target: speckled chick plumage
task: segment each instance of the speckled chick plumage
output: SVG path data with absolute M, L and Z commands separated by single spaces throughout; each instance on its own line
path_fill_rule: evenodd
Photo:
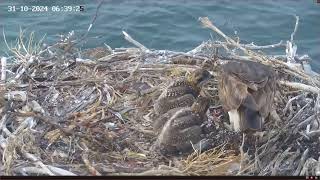
M 186 107 L 191 106 L 195 99 L 199 94 L 201 90 L 201 87 L 203 84 L 205 82 L 213 76 L 207 71 L 202 69 L 199 69 L 194 71 L 186 77 L 182 78 L 179 78 L 170 83 L 165 89 L 156 101 L 154 105 L 154 111 L 156 115 L 161 115 L 167 112 L 172 109 L 180 107 Z
M 209 105 L 209 99 L 205 97 L 198 97 L 196 101 L 189 107 L 182 108 L 175 112 L 172 116 L 164 125 L 156 141 L 155 146 L 164 154 L 172 154 L 180 152 L 185 152 L 191 149 L 192 146 L 191 143 L 195 144 L 196 143 L 201 140 L 202 129 L 201 126 L 202 123 L 207 120 L 206 113 L 208 109 Z

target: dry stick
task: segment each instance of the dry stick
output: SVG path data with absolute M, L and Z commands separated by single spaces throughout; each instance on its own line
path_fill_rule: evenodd
M 293 88 L 302 90 L 311 92 L 316 94 L 320 94 L 320 89 L 318 87 L 314 87 L 309 85 L 304 84 L 295 82 L 281 81 L 279 81 L 280 84 Z
M 99 83 L 101 82 L 112 83 L 110 80 L 109 82 L 104 78 L 100 78 L 92 79 L 94 78 L 90 79 L 92 78 L 88 79 L 82 79 L 70 81 L 62 81 L 52 82 L 54 81 L 49 82 L 45 82 L 35 83 L 35 86 L 49 86 L 47 87 L 56 86 L 54 87 L 63 86 L 71 86 L 84 85 L 88 83 Z
M 287 41 L 286 48 L 286 58 L 288 63 L 296 63 L 294 59 L 294 58 L 296 55 L 297 46 L 294 44 L 293 39 L 294 36 L 296 32 L 298 26 L 299 18 L 300 17 L 296 16 L 296 22 L 294 30 L 291 35 L 291 40 L 289 41 Z
M 293 75 L 301 78 L 309 82 L 311 81 L 309 76 L 303 72 L 298 71 L 293 69 L 290 67 L 285 63 L 281 61 L 274 60 L 272 61 L 268 59 L 270 58 L 264 57 L 264 58 L 259 54 L 253 51 L 249 51 L 249 50 L 243 47 L 232 39 L 226 35 L 220 30 L 215 26 L 212 23 L 208 18 L 209 17 L 200 17 L 199 19 L 204 27 L 208 28 L 216 32 L 224 38 L 225 38 L 225 40 L 235 46 L 241 50 L 246 54 L 256 60 L 261 61 L 259 62 L 264 63 L 268 62 L 268 65 L 276 63 L 277 64 L 283 67 L 286 67 L 287 69 L 283 70 Z M 317 80 L 313 80 L 316 81 L 316 84 L 320 84 L 320 82 Z
M 306 160 L 306 158 L 309 152 L 309 148 L 307 148 L 303 153 L 301 157 L 301 159 L 297 169 L 296 170 L 293 174 L 293 176 L 298 176 L 300 174 L 301 170 L 302 169 L 304 164 Z
M 49 165 L 47 165 L 48 169 L 50 169 L 53 173 L 63 176 L 75 176 L 78 175 L 71 172 L 61 168 L 56 167 Z
M 4 114 L 1 118 L 0 127 L 0 131 L 2 131 L 5 126 L 7 119 L 7 114 Z
M 130 42 L 141 49 L 141 50 L 146 52 L 150 51 L 150 50 L 137 41 L 132 38 L 127 32 L 123 31 L 121 32 L 124 34 L 124 38 L 128 41 Z
M 91 174 L 97 176 L 101 176 L 101 173 L 98 171 L 93 167 L 88 159 L 88 155 L 87 154 L 83 154 L 85 155 L 82 155 L 82 159 L 88 169 Z
M 69 130 L 64 128 L 59 125 L 60 124 L 58 124 L 54 122 L 58 122 L 53 119 L 54 118 L 48 117 L 47 117 L 40 115 L 37 114 L 32 112 L 28 112 L 30 113 L 12 113 L 18 116 L 26 117 L 30 117 L 31 116 L 41 120 L 50 125 L 54 127 L 55 128 L 59 129 L 60 131 L 66 135 L 72 135 L 72 130 Z M 79 134 L 77 134 L 77 136 L 84 137 L 83 135 Z
M 299 20 L 299 16 L 296 16 L 295 14 L 296 21 L 294 30 L 291 35 L 291 42 L 293 42 L 293 38 L 298 28 Z
M 233 44 L 222 42 L 213 42 L 207 41 L 202 43 L 198 46 L 192 50 L 187 52 L 187 54 L 195 54 L 199 52 L 203 49 L 207 47 L 211 48 L 215 47 L 216 50 L 219 47 L 234 46 Z M 267 45 L 263 45 L 259 46 L 252 43 L 248 44 L 241 44 L 239 45 L 247 49 L 254 50 L 267 49 L 280 47 L 284 47 L 287 45 L 281 40 L 279 43 Z
M 89 148 L 87 146 L 84 142 L 81 142 L 82 147 L 83 145 L 84 151 L 84 155 L 83 153 L 81 157 L 82 159 L 85 164 L 85 165 L 91 174 L 97 176 L 101 176 L 101 173 L 94 168 L 90 162 L 88 158 L 88 152 Z
M 7 62 L 7 58 L 6 57 L 2 57 L 1 60 L 1 82 L 5 82 L 6 80 L 6 72 Z
M 172 169 L 173 170 L 168 169 L 170 170 L 158 169 L 152 169 L 144 172 L 138 173 L 120 173 L 114 174 L 112 175 L 129 176 L 184 176 L 186 175 L 182 172 L 178 170 Z
M 314 167 L 317 162 L 318 161 L 313 158 L 308 158 L 305 163 L 299 175 L 301 176 L 306 175 L 310 175 L 308 172 L 308 171 L 310 167 Z M 314 175 L 313 173 L 312 175 Z
M 22 152 L 24 156 L 28 159 L 32 161 L 37 165 L 41 167 L 42 169 L 46 171 L 48 175 L 54 176 L 55 174 L 52 172 L 51 172 L 49 168 L 40 161 L 37 157 L 32 154 L 26 152 Z
M 17 80 L 18 80 L 29 67 L 34 61 L 34 56 L 30 56 L 29 59 L 26 64 L 25 67 L 22 68 L 17 74 L 14 79 Z
M 24 167 L 20 168 L 15 168 L 14 171 L 19 173 L 23 175 L 23 176 L 32 175 L 30 174 L 43 175 L 48 175 L 46 176 L 50 175 L 46 170 L 36 167 Z
M 300 128 L 306 125 L 310 122 L 315 119 L 315 115 L 312 115 L 305 120 L 301 122 L 296 126 L 299 128 Z
M 312 137 L 315 136 L 320 135 L 320 130 L 318 130 L 310 131 L 310 125 L 311 127 L 310 123 L 308 126 L 307 124 L 306 134 L 308 137 Z
M 288 100 L 288 101 L 284 109 L 283 110 L 283 114 L 285 114 L 287 112 L 288 108 L 292 106 L 292 102 L 295 100 L 299 99 L 301 97 L 306 95 L 304 94 L 300 94 L 296 96 Z
M 248 44 L 239 44 L 242 46 L 247 49 L 254 50 L 267 49 L 279 47 L 285 47 L 285 45 L 282 40 L 279 43 L 267 45 L 259 46 L 252 44 L 254 43 Z
M 273 168 L 272 167 L 272 171 L 271 176 L 273 176 L 277 175 L 277 171 L 281 168 L 279 167 L 281 163 L 285 158 L 287 155 L 288 157 L 288 152 L 290 151 L 291 147 L 288 147 L 283 153 L 279 154 L 279 156 L 276 161 Z
M 47 116 L 48 117 L 44 116 L 31 112 L 27 112 L 29 113 L 11 113 L 19 116 L 28 116 L 26 117 L 32 116 L 39 119 L 61 131 L 64 135 L 69 136 L 74 134 L 79 137 L 82 138 L 89 139 L 91 138 L 87 135 L 85 135 L 80 132 L 75 132 L 71 129 L 63 128 L 58 124 L 54 122 L 58 122 L 51 117 Z M 103 145 L 99 142 L 93 139 L 94 142 L 101 146 Z
M 87 30 L 87 31 L 78 42 L 72 44 L 72 45 L 65 49 L 65 52 L 67 52 L 73 47 L 86 39 L 88 35 L 96 20 L 98 15 L 99 10 L 104 1 L 105 0 L 101 0 L 98 5 L 94 16 Z
M 287 126 L 286 127 L 291 123 L 295 121 L 302 113 L 311 103 L 313 101 L 311 101 L 309 102 L 298 111 L 294 116 L 294 117 L 291 118 L 288 122 Z
M 240 166 L 238 174 L 239 176 L 239 172 L 241 172 L 243 168 L 244 164 L 244 160 L 245 156 L 244 158 L 245 155 L 243 150 L 245 139 L 245 133 L 243 133 L 242 143 L 240 147 L 241 158 L 240 162 Z

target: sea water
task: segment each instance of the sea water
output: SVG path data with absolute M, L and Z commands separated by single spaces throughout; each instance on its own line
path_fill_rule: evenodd
M 312 59 L 312 69 L 320 73 L 320 5 L 314 0 L 230 0 L 105 0 L 99 10 L 98 15 L 85 43 L 82 48 L 101 46 L 104 42 L 113 48 L 133 46 L 123 38 L 122 31 L 126 31 L 135 39 L 150 49 L 168 49 L 178 51 L 189 51 L 207 39 L 221 40 L 221 37 L 207 29 L 202 28 L 198 20 L 199 17 L 208 16 L 218 28 L 231 37 L 239 36 L 242 43 L 249 43 L 253 42 L 258 45 L 276 44 L 281 40 L 288 40 L 294 28 L 296 14 L 300 17 L 299 26 L 294 39 L 298 47 L 298 54 L 308 54 Z M 59 34 L 65 34 L 73 30 L 77 36 L 86 32 L 94 16 L 100 0 L 0 0 L 0 28 L 5 31 L 7 43 L 14 41 L 19 33 L 20 27 L 28 32 L 34 31 L 39 39 L 46 34 L 45 42 L 51 43 L 59 39 Z M 79 6 L 83 6 L 83 11 L 52 12 L 52 8 L 46 12 L 18 11 L 10 12 L 8 6 L 47 6 L 51 8 L 55 6 Z M 4 54 L 7 50 L 1 34 L 0 41 L 0 54 Z M 285 48 L 273 50 L 271 54 L 285 54 Z

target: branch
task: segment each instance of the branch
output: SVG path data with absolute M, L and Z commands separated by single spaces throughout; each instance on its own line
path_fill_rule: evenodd
M 311 124 L 307 125 L 306 131 L 306 135 L 309 137 L 318 136 L 320 135 L 320 130 L 318 130 L 310 131 L 311 126 L 309 125 Z
M 283 85 L 293 88 L 302 90 L 311 92 L 316 94 L 320 94 L 320 90 L 319 88 L 304 84 L 295 82 L 281 81 L 278 82 L 282 85 Z
M 264 64 L 271 65 L 277 65 L 281 67 L 285 67 L 287 68 L 286 72 L 291 74 L 295 76 L 310 82 L 310 77 L 306 74 L 303 72 L 295 70 L 288 66 L 285 62 L 274 60 L 272 60 L 267 57 L 253 51 L 249 51 L 249 50 L 243 47 L 238 43 L 236 42 L 231 38 L 226 35 L 220 30 L 215 26 L 212 23 L 208 18 L 209 17 L 200 17 L 199 19 L 203 26 L 212 30 L 216 32 L 224 38 L 227 42 L 232 44 L 241 50 L 247 55 L 253 58 L 253 60 L 258 61 Z M 315 81 L 317 82 L 315 83 L 319 85 L 320 83 L 319 81 Z
M 315 115 L 312 115 L 305 120 L 301 122 L 296 126 L 299 128 L 300 128 L 306 125 L 310 122 L 314 120 L 315 119 Z
M 2 57 L 1 60 L 1 81 L 4 82 L 6 81 L 6 72 L 7 62 L 7 58 L 6 57 Z
M 299 20 L 299 16 L 296 16 L 295 14 L 296 21 L 294 30 L 291 35 L 291 42 L 293 42 L 293 38 L 298 28 Z
M 132 38 L 127 32 L 123 31 L 121 32 L 124 34 L 124 38 L 131 43 L 138 47 L 142 50 L 147 52 L 148 51 L 150 50 L 144 46 L 140 43 Z
M 69 51 L 70 49 L 81 42 L 86 39 L 88 35 L 96 20 L 98 15 L 99 10 L 104 1 L 105 0 L 101 0 L 96 9 L 96 10 L 95 14 L 88 28 L 86 33 L 83 36 L 82 34 L 82 38 L 78 41 L 77 42 L 72 44 L 72 45 L 65 49 L 65 52 Z
M 185 54 L 194 54 L 198 53 L 203 50 L 201 49 L 208 48 L 213 48 L 222 47 L 225 45 L 230 46 L 234 46 L 234 45 L 229 43 L 216 41 L 212 42 L 208 41 L 207 42 L 203 42 L 198 46 L 192 50 L 189 51 Z M 280 42 L 275 44 L 265 45 L 260 46 L 253 44 L 255 43 L 245 44 L 239 44 L 243 47 L 247 49 L 254 50 L 265 49 L 281 47 L 286 47 L 286 44 L 281 40 Z
M 286 45 L 287 44 L 283 43 L 282 39 L 279 43 L 268 45 L 259 46 L 252 44 L 254 43 L 248 44 L 239 44 L 245 48 L 253 50 L 266 49 L 279 47 L 283 47 L 281 46 L 285 47 Z
M 54 173 L 61 176 L 76 176 L 78 175 L 71 172 L 61 168 L 56 167 L 49 165 L 47 165 L 48 169 L 52 171 Z
M 286 50 L 287 59 L 288 63 L 295 63 L 295 59 L 297 48 L 298 47 L 294 44 L 293 39 L 294 36 L 297 30 L 299 21 L 299 17 L 298 16 L 294 16 L 296 17 L 296 22 L 294 30 L 291 35 L 291 40 L 289 41 L 287 41 L 287 45 Z
M 302 169 L 305 162 L 308 154 L 309 154 L 309 148 L 307 148 L 303 153 L 300 159 L 301 159 L 299 164 L 296 170 L 293 174 L 293 176 L 298 176 L 300 174 L 301 170 Z
M 32 161 L 37 165 L 41 167 L 48 175 L 54 176 L 55 174 L 51 171 L 50 170 L 48 167 L 35 156 L 32 154 L 25 152 L 23 152 L 23 155 L 28 159 Z

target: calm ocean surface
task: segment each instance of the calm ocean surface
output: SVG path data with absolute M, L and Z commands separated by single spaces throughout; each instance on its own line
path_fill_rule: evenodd
M 100 46 L 107 42 L 112 48 L 133 46 L 123 39 L 121 31 L 125 30 L 134 38 L 149 48 L 158 49 L 167 49 L 181 51 L 191 50 L 202 42 L 211 38 L 215 39 L 220 38 L 207 29 L 203 29 L 198 21 L 199 16 L 208 16 L 219 28 L 232 37 L 236 30 L 243 43 L 254 42 L 258 45 L 274 44 L 282 40 L 288 40 L 295 24 L 294 14 L 300 16 L 300 23 L 295 38 L 298 48 L 298 54 L 309 54 L 313 60 L 312 67 L 315 71 L 320 72 L 320 4 L 316 4 L 314 0 L 219 0 L 105 0 L 105 3 L 101 6 L 98 17 L 85 46 L 90 47 Z M 92 0 L 0 0 L 0 28 L 5 30 L 8 42 L 15 40 L 20 26 L 29 31 L 35 31 L 39 38 L 46 34 L 46 41 L 50 43 L 58 39 L 58 34 L 75 30 L 76 34 L 80 35 L 86 31 L 95 12 L 96 7 L 99 1 Z M 8 12 L 8 5 L 24 6 L 45 5 L 49 7 L 56 5 L 65 6 L 84 5 L 84 12 L 46 12 L 42 13 L 34 12 Z M 3 54 L 6 49 L 1 32 L 0 43 L 0 54 Z M 273 54 L 285 53 L 284 49 L 272 52 Z

